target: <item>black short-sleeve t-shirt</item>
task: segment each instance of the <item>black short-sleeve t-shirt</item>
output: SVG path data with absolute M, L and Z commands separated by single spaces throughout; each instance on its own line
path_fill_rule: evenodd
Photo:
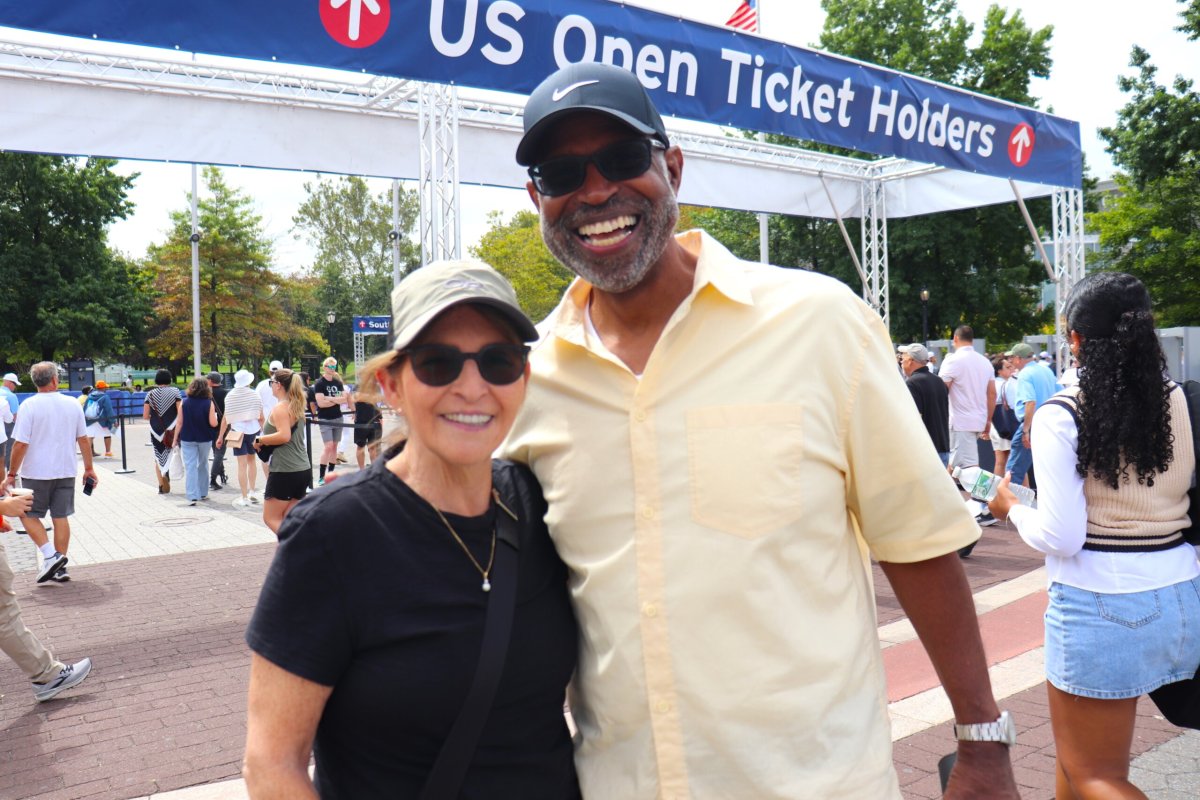
M 481 576 L 429 505 L 388 469 L 382 458 L 365 471 L 345 477 L 304 499 L 288 514 L 279 532 L 280 542 L 245 638 L 255 652 L 293 674 L 334 688 L 319 723 L 314 744 L 316 786 L 322 798 L 417 797 L 426 776 L 462 706 L 478 661 L 488 594 L 481 591 Z M 517 603 L 508 654 L 496 698 L 461 790 L 461 798 L 578 798 L 572 747 L 562 711 L 565 688 L 577 660 L 577 630 L 567 594 L 566 573 L 539 515 L 522 526 Z M 445 516 L 481 564 L 487 564 L 495 509 L 484 517 Z
M 311 388 L 312 397 L 311 402 L 316 403 L 315 396 L 320 393 L 332 398 L 340 398 L 345 392 L 343 381 L 336 379 L 330 381 L 322 377 L 316 380 Z M 324 407 L 317 405 L 317 415 L 319 419 L 340 420 L 345 407 L 338 405 Z
M 355 421 L 355 425 L 364 425 L 376 423 L 381 421 L 381 413 L 379 408 L 373 403 L 360 401 L 356 401 L 354 405 Z

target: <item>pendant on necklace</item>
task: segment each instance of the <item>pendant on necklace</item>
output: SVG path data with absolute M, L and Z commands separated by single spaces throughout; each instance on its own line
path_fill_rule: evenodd
M 485 578 L 483 582 L 481 587 L 483 592 L 490 592 L 491 588 L 491 584 L 489 580 Z

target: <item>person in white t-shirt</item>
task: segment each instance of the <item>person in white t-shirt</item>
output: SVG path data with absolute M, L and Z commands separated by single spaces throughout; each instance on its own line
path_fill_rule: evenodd
M 949 391 L 951 454 L 948 468 L 978 466 L 978 440 L 989 439 L 990 413 L 995 404 L 994 369 L 986 357 L 973 348 L 973 329 L 963 324 L 954 331 L 953 340 L 954 351 L 947 355 L 938 374 L 946 384 Z
M 225 413 L 222 418 L 216 442 L 216 447 L 226 447 L 226 437 L 236 439 L 233 451 L 238 467 L 238 480 L 241 496 L 232 503 L 235 508 L 248 508 L 261 502 L 262 496 L 255 489 L 257 471 L 254 464 L 257 458 L 253 443 L 254 438 L 262 429 L 264 419 L 261 401 L 256 391 L 250 388 L 254 375 L 244 368 L 235 373 L 234 380 L 235 388 L 225 396 Z M 229 437 L 231 430 L 236 436 Z
M 74 513 L 75 483 L 77 472 L 75 454 L 77 445 L 84 461 L 83 480 L 98 485 L 83 410 L 77 400 L 58 393 L 58 367 L 52 362 L 39 362 L 31 367 L 30 376 L 37 390 L 36 394 L 22 403 L 13 436 L 15 442 L 6 483 L 10 489 L 21 477 L 23 487 L 33 490 L 34 503 L 27 516 L 21 518 L 25 529 L 42 555 L 43 564 L 37 578 L 38 584 L 52 579 L 63 582 L 69 579 L 65 570 L 70 537 L 69 517 Z M 50 544 L 42 519 L 48 510 L 52 517 L 54 543 Z

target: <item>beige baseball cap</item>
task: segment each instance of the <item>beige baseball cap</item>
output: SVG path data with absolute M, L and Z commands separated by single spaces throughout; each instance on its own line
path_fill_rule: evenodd
M 392 293 L 392 309 L 393 349 L 400 350 L 406 348 L 434 318 L 451 307 L 464 303 L 475 303 L 490 306 L 505 316 L 524 341 L 534 341 L 539 337 L 533 324 L 521 309 L 514 290 L 508 281 L 488 264 L 476 259 L 435 261 L 416 270 L 405 277 Z

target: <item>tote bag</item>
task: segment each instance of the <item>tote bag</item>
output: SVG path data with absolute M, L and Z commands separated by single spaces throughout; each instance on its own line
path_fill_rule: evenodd
M 1014 410 L 1006 402 L 1006 389 L 1008 380 L 1001 386 L 1001 401 L 994 410 L 992 423 L 998 433 L 1002 438 L 1011 440 L 1016 431 L 1018 423 Z

